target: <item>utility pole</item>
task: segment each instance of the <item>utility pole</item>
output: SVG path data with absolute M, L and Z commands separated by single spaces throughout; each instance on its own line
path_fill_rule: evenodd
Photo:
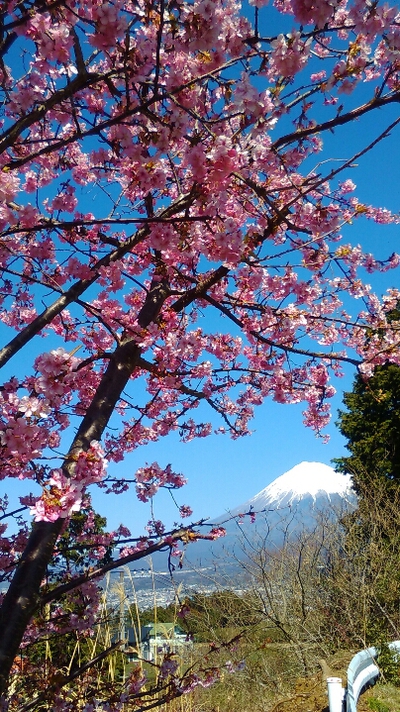
M 126 636 L 125 619 L 125 585 L 124 570 L 122 567 L 119 572 L 119 594 L 120 598 L 119 617 L 119 636 L 122 643 L 121 650 L 123 658 L 123 665 L 122 682 L 125 682 L 126 669 L 125 662 Z
M 121 569 L 119 573 L 120 583 L 119 592 L 120 590 L 120 617 L 119 624 L 120 640 L 124 642 L 124 648 L 125 646 L 125 639 L 126 635 L 125 624 L 125 590 L 124 569 Z

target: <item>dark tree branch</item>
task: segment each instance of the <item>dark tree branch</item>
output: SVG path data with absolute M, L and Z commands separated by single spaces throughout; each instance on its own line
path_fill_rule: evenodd
M 272 149 L 278 149 L 291 143 L 300 141 L 310 136 L 327 131 L 332 130 L 337 127 L 349 123 L 374 110 L 390 104 L 400 102 L 400 91 L 397 91 L 383 97 L 374 98 L 368 102 L 344 114 L 339 115 L 328 121 L 304 129 L 300 129 L 280 137 L 272 145 Z
M 120 260 L 148 236 L 149 228 L 145 225 L 120 246 L 99 260 L 92 269 L 93 275 L 90 279 L 80 280 L 74 284 L 61 296 L 32 321 L 5 346 L 0 351 L 0 369 L 5 364 L 36 335 L 69 305 L 77 300 L 99 277 L 101 267 L 115 263 Z M 161 211 L 159 218 L 169 218 L 187 207 L 187 196 L 183 196 L 176 203 Z
M 34 524 L 26 548 L 3 601 L 0 612 L 0 695 L 6 691 L 11 668 L 27 626 L 36 609 L 39 599 L 40 587 L 52 555 L 55 543 L 62 530 L 64 522 L 61 518 L 53 522 L 42 521 Z M 140 349 L 133 338 L 124 339 L 117 347 L 111 357 L 90 405 L 83 418 L 64 462 L 63 473 L 69 477 L 73 476 L 76 460 L 80 452 L 88 450 L 93 439 L 99 441 L 129 379 L 137 365 L 140 354 Z M 155 288 L 150 290 L 138 317 L 138 323 L 145 329 L 158 313 L 167 295 L 166 289 Z

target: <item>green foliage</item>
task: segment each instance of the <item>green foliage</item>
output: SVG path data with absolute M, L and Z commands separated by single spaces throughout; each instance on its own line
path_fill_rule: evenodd
M 393 625 L 397 625 L 396 611 L 398 607 L 399 591 L 393 572 L 399 557 L 396 550 L 382 549 L 384 538 L 375 537 L 374 527 L 384 527 L 389 540 L 391 527 L 398 528 L 400 507 L 394 500 L 392 514 L 384 524 L 379 522 L 378 511 L 382 503 L 377 496 L 368 534 L 360 514 L 348 519 L 345 532 L 343 522 L 324 521 L 311 533 L 303 532 L 297 543 L 287 542 L 279 552 L 265 554 L 265 548 L 261 551 L 262 569 L 258 565 L 259 579 L 248 562 L 248 589 L 239 593 L 228 589 L 192 595 L 171 605 L 140 612 L 140 623 L 175 621 L 188 632 L 194 633 L 194 644 L 190 652 L 190 661 L 183 660 L 183 665 L 216 666 L 221 672 L 218 683 L 206 689 L 198 688 L 191 699 L 183 698 L 182 705 L 169 703 L 162 712 L 207 711 L 230 712 L 237 710 L 259 712 L 279 707 L 284 712 L 292 712 L 297 689 L 303 690 L 302 682 L 310 674 L 314 692 L 316 680 L 321 678 L 319 662 L 322 658 L 343 676 L 353 654 L 366 644 L 393 638 Z M 373 712 L 398 712 L 399 693 L 393 684 L 374 688 Z M 380 662 L 385 680 L 395 680 L 396 670 L 382 645 Z M 322 704 L 313 710 L 325 708 L 326 683 L 321 684 Z M 153 683 L 156 679 L 156 671 L 149 665 L 148 677 Z M 390 702 L 386 697 L 386 688 L 391 690 Z M 362 513 L 372 512 L 372 503 Z M 393 588 L 389 591 L 390 579 L 394 577 Z M 183 609 L 187 615 L 183 618 L 178 617 Z M 228 643 L 239 633 L 232 646 Z M 235 674 L 231 674 L 231 666 L 236 668 Z
M 400 656 L 399 652 L 391 649 L 385 640 L 378 647 L 378 662 L 380 670 L 385 682 L 389 682 L 398 687 L 400 686 Z
M 82 621 L 89 618 L 92 601 L 82 587 L 66 594 L 55 604 L 47 604 L 38 610 L 33 622 L 41 630 L 46 630 L 51 620 L 53 631 L 46 636 L 40 637 L 25 649 L 24 656 L 40 668 L 44 665 L 51 664 L 55 669 L 72 673 L 82 665 L 91 660 L 94 654 L 98 654 L 100 650 L 95 650 L 92 639 L 85 634 L 81 635 L 79 631 L 64 629 L 70 613 Z M 98 514 L 89 505 L 80 511 L 73 514 L 66 529 L 59 538 L 55 555 L 47 573 L 47 585 L 50 590 L 73 575 L 80 574 L 93 564 L 92 552 L 98 548 L 98 543 L 106 529 L 107 520 Z M 106 563 L 112 559 L 112 545 L 106 547 L 100 563 Z M 106 615 L 107 626 L 111 622 Z
M 352 474 L 356 490 L 360 491 L 360 482 L 367 478 L 378 477 L 390 482 L 400 483 L 400 367 L 392 364 L 386 364 L 376 368 L 374 375 L 368 379 L 363 379 L 359 374 L 355 379 L 352 391 L 344 394 L 344 401 L 347 411 L 339 411 L 338 429 L 349 440 L 346 446 L 351 455 L 335 460 L 338 470 Z
M 351 591 L 351 578 L 357 587 L 358 597 L 354 609 L 359 605 L 359 615 L 354 615 L 363 631 L 365 643 L 379 646 L 380 642 L 400 637 L 400 613 L 398 604 L 400 594 L 400 367 L 392 364 L 385 364 L 376 368 L 373 376 L 369 380 L 357 375 L 352 391 L 344 394 L 344 401 L 347 411 L 340 411 L 338 425 L 340 432 L 348 439 L 347 448 L 351 455 L 336 460 L 337 469 L 351 474 L 358 497 L 358 509 L 343 522 L 346 529 L 344 570 L 348 579 L 347 587 Z M 392 320 L 398 320 L 399 311 L 393 310 Z M 388 658 L 388 675 L 391 680 L 390 666 Z M 383 647 L 383 661 L 387 657 Z
M 373 712 L 390 712 L 390 708 L 387 705 L 387 704 L 381 701 L 374 698 L 372 698 L 368 701 L 368 705 L 372 711 Z
M 257 625 L 261 619 L 260 613 L 255 608 L 254 595 L 249 591 L 240 595 L 229 589 L 208 593 L 199 593 L 186 597 L 180 606 L 173 603 L 168 606 L 148 609 L 140 613 L 140 621 L 142 626 L 155 621 L 162 622 L 168 622 L 178 619 L 178 625 L 198 642 L 208 642 L 212 639 L 224 639 L 242 629 Z
M 210 640 L 210 634 L 215 637 L 218 633 L 222 636 L 225 629 L 228 634 L 234 633 L 236 629 L 244 629 L 259 623 L 260 617 L 255 608 L 251 592 L 240 595 L 228 589 L 206 594 L 197 594 L 187 599 L 187 606 L 190 611 L 185 624 L 190 627 L 191 632 L 195 635 L 197 640 Z
M 365 693 L 366 702 L 365 709 L 369 708 L 373 712 L 398 712 L 400 708 L 400 689 L 389 683 L 382 684 L 382 680 L 372 689 Z
M 68 527 L 61 535 L 57 544 L 57 549 L 49 571 L 49 581 L 59 581 L 64 577 L 66 572 L 75 574 L 83 572 L 87 567 L 93 564 L 91 552 L 96 551 L 98 538 L 106 532 L 107 519 L 96 513 L 90 505 L 71 515 Z M 112 544 L 106 548 L 102 557 L 95 556 L 96 565 L 103 565 L 109 563 L 112 559 Z
M 175 621 L 177 617 L 177 605 L 174 603 L 172 603 L 167 606 L 158 606 L 155 608 L 148 608 L 140 612 L 140 624 L 142 627 L 148 624 L 152 624 L 156 621 L 160 623 L 165 623 Z M 183 629 L 184 626 L 179 623 L 179 624 Z
M 320 598 L 326 605 L 326 622 L 331 626 L 332 640 L 344 646 L 357 648 L 372 645 L 378 646 L 382 642 L 400 638 L 400 487 L 393 488 L 389 497 L 386 484 L 377 478 L 373 487 L 365 487 L 359 500 L 359 508 L 353 513 L 345 517 L 340 526 L 345 530 L 336 552 L 330 554 L 330 565 L 321 581 L 324 591 Z

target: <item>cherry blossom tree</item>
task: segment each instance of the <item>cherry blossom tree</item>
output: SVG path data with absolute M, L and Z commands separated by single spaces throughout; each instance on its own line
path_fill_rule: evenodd
M 400 258 L 394 253 L 381 262 L 347 239 L 350 223 L 397 223 L 399 218 L 380 205 L 367 205 L 357 198 L 350 168 L 392 133 L 400 121 L 391 114 L 382 127 L 385 109 L 400 101 L 400 16 L 396 7 L 369 0 L 275 0 L 273 7 L 260 0 L 242 8 L 238 0 L 84 0 L 7 0 L 2 3 L 1 66 L 2 111 L 0 145 L 1 319 L 4 324 L 0 363 L 5 375 L 1 390 L 0 456 L 2 477 L 28 481 L 19 509 L 10 509 L 6 495 L 1 501 L 2 578 L 5 583 L 0 616 L 0 685 L 5 709 L 29 709 L 49 703 L 54 710 L 76 707 L 70 687 L 79 679 L 79 699 L 87 712 L 104 703 L 117 710 L 127 700 L 150 706 L 144 679 L 136 673 L 119 688 L 109 688 L 97 704 L 86 677 L 99 659 L 87 662 L 74 676 L 49 677 L 46 689 L 28 703 L 18 682 L 21 671 L 14 661 L 35 639 L 70 628 L 88 635 L 96 615 L 99 580 L 106 570 L 160 549 L 174 550 L 197 537 L 221 534 L 190 525 L 166 533 L 161 522 L 151 522 L 148 537 L 135 539 L 127 529 L 100 535 L 90 521 L 74 547 L 92 548 L 85 571 L 68 572 L 54 585 L 46 575 L 55 558 L 60 561 L 59 542 L 75 512 L 90 511 L 90 487 L 122 493 L 133 486 L 143 502 L 153 497 L 161 486 L 174 489 L 184 484 L 184 475 L 157 463 L 143 465 L 133 478 L 113 480 L 107 474 L 107 462 L 121 462 L 125 454 L 178 430 L 184 442 L 209 435 L 216 428 L 236 438 L 248 433 L 254 407 L 269 396 L 281 403 L 305 402 L 305 423 L 319 432 L 329 419 L 330 380 L 347 361 L 368 377 L 376 364 L 400 361 L 398 325 L 386 317 L 399 301 L 395 288 L 379 299 L 363 280 L 366 273 L 397 268 Z M 173 664 L 166 665 L 157 685 L 165 700 L 211 681 L 215 671 L 178 678 Z M 346 129 L 357 120 L 360 128 L 379 112 L 380 121 L 374 137 L 344 159 L 338 147 Z M 64 602 L 81 591 L 86 610 L 78 616 Z M 120 543 L 121 559 L 101 565 L 106 548 Z M 324 139 L 337 136 L 336 155 L 324 151 Z M 29 495 L 33 482 L 41 486 L 40 496 Z M 10 519 L 18 522 L 18 530 L 6 531 Z

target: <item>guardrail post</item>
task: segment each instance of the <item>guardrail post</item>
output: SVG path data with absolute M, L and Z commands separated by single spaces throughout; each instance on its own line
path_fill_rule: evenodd
M 343 712 L 343 706 L 345 691 L 342 685 L 342 679 L 338 677 L 329 677 L 328 676 L 327 681 L 328 688 L 329 712 Z
M 347 689 L 346 708 L 347 712 L 357 712 L 357 703 L 360 695 L 365 686 L 374 683 L 379 676 L 379 669 L 376 663 L 377 650 L 374 646 L 361 651 L 354 656 L 349 665 L 347 673 Z

